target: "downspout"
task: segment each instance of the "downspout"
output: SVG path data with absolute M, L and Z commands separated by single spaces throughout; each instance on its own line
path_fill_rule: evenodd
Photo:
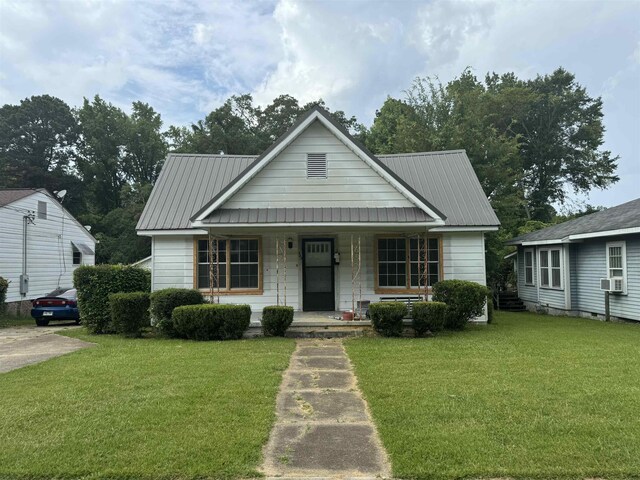
M 22 248 L 23 252 L 22 259 L 22 272 L 20 278 L 20 283 L 19 290 L 21 296 L 25 297 L 28 292 L 28 277 L 27 273 L 28 263 L 28 244 L 27 240 L 28 230 L 28 225 L 35 218 L 33 214 L 29 213 L 28 215 L 23 216 L 23 243 Z

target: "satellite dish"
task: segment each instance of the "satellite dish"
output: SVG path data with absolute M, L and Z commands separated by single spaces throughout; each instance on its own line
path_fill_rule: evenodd
M 54 193 L 57 197 L 58 199 L 62 201 L 66 195 L 68 190 L 64 189 L 59 191 L 54 191 Z

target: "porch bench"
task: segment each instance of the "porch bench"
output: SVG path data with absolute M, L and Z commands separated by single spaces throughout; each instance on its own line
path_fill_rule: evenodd
M 380 297 L 380 302 L 401 302 L 407 305 L 408 312 L 408 316 L 411 316 L 413 303 L 423 301 L 423 297 L 417 295 L 415 296 L 390 296 Z

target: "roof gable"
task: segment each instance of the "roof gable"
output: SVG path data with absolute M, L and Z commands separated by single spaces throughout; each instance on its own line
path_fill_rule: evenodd
M 9 188 L 11 189 L 0 189 L 0 207 L 10 204 L 16 201 L 29 196 L 37 192 L 44 191 L 44 189 L 37 189 L 33 188 L 25 189 Z
M 344 127 L 337 122 L 321 107 L 315 106 L 297 120 L 292 127 L 250 165 L 238 177 L 222 190 L 203 207 L 190 218 L 194 226 L 199 226 L 206 217 L 226 202 L 262 170 L 313 123 L 317 120 L 386 181 L 404 195 L 409 201 L 423 210 L 433 219 L 435 225 L 443 225 L 446 216 L 431 204 L 353 138 Z

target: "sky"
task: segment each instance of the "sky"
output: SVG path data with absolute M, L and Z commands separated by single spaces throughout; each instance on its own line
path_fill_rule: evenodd
M 294 95 L 301 103 L 322 98 L 332 110 L 343 110 L 368 126 L 387 96 L 401 98 L 415 77 L 431 76 L 447 82 L 469 67 L 481 78 L 488 72 L 515 72 L 521 79 L 549 73 L 560 66 L 572 72 L 592 97 L 602 97 L 604 104 L 605 148 L 620 156 L 618 173 L 622 180 L 605 191 L 593 190 L 588 197 L 573 195 L 569 207 L 584 204 L 611 206 L 639 197 L 640 175 L 640 0 L 579 1 L 545 0 L 519 1 L 358 1 L 341 0 L 317 2 L 295 0 L 199 1 L 0 0 L 0 104 L 14 104 L 31 95 L 51 94 L 76 107 L 96 94 L 128 111 L 133 100 L 146 101 L 162 114 L 165 125 L 188 125 L 199 120 L 233 94 L 251 93 L 258 104 L 265 105 L 281 94 Z

